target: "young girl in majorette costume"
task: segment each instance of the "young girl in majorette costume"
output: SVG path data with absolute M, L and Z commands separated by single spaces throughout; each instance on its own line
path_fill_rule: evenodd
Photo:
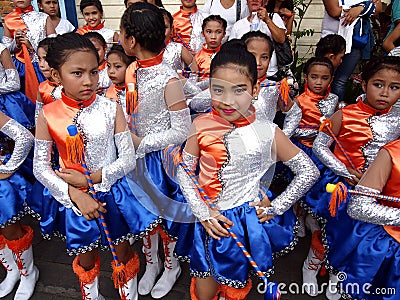
M 144 245 L 143 249 L 147 258 L 146 272 L 140 281 L 138 289 L 139 293 L 143 295 L 151 293 L 153 298 L 161 298 L 171 290 L 181 271 L 178 260 L 174 257 L 173 252 L 180 256 L 187 256 L 192 241 L 191 237 L 194 218 L 176 182 L 167 174 L 164 165 L 168 160 L 168 155 L 164 151 L 170 144 L 179 145 L 185 141 L 189 131 L 191 122 L 189 110 L 186 105 L 182 84 L 178 79 L 178 74 L 170 67 L 163 62 L 163 57 L 165 25 L 161 11 L 151 4 L 141 3 L 134 3 L 125 12 L 121 20 L 121 44 L 128 55 L 136 56 L 136 72 L 127 74 L 126 83 L 128 87 L 134 83 L 136 97 L 131 98 L 128 90 L 127 99 L 127 106 L 132 107 L 132 137 L 136 148 L 137 162 L 137 180 L 150 194 L 152 201 L 149 205 L 159 207 L 160 214 L 164 217 L 163 227 L 143 239 Z M 164 273 L 154 286 L 155 281 L 162 268 L 162 264 L 158 256 L 158 232 L 163 237 L 165 253 Z
M 108 76 L 106 56 L 107 50 L 107 45 L 105 40 L 102 35 L 97 32 L 92 31 L 84 34 L 84 36 L 90 40 L 93 44 L 98 52 L 100 58 L 99 67 L 99 78 L 97 94 L 104 96 L 108 88 L 111 86 L 112 82 Z
M 313 152 L 322 163 L 331 170 L 323 170 L 324 177 L 309 191 L 304 202 L 321 221 L 326 222 L 325 231 L 323 240 L 328 267 L 334 271 L 337 267 L 343 265 L 343 261 L 347 257 L 341 255 L 344 243 L 344 237 L 352 235 L 346 233 L 353 228 L 353 222 L 346 212 L 346 204 L 335 209 L 336 205 L 331 204 L 331 209 L 329 209 L 330 194 L 326 192 L 326 184 L 341 182 L 350 188 L 357 184 L 366 168 L 373 162 L 381 146 L 399 137 L 399 109 L 393 106 L 400 97 L 399 90 L 400 58 L 392 57 L 385 57 L 372 60 L 365 65 L 362 75 L 364 95 L 361 95 L 356 103 L 345 107 L 335 113 L 319 133 L 313 144 Z M 335 289 L 327 289 L 327 298 L 336 299 L 340 298 Z M 320 257 L 313 257 L 312 264 L 318 266 L 321 262 Z M 336 143 L 333 153 L 329 149 L 334 140 L 332 136 L 336 136 Z M 332 283 L 337 283 L 338 278 L 331 273 L 330 279 Z M 331 217 L 331 214 L 336 214 L 336 217 Z
M 49 15 L 52 24 L 57 34 L 62 34 L 70 32 L 74 32 L 75 28 L 69 21 L 69 20 L 62 18 L 59 17 L 60 12 L 59 1 L 57 0 L 38 0 L 37 2 L 39 10 Z
M 78 277 L 83 298 L 89 295 L 94 299 L 104 299 L 99 292 L 98 285 L 100 270 L 100 261 L 97 251 L 97 247 L 109 245 L 104 238 L 111 239 L 121 265 L 113 264 L 114 274 L 118 275 L 122 266 L 125 276 L 114 277 L 114 281 L 117 285 L 122 299 L 137 299 L 137 282 L 136 278 L 139 268 L 139 257 L 131 251 L 128 239 L 134 235 L 138 237 L 152 229 L 153 223 L 157 223 L 158 217 L 147 211 L 138 201 L 134 193 L 145 194 L 137 189 L 133 192 L 126 176 L 135 166 L 135 153 L 131 138 L 122 109 L 115 101 L 96 95 L 99 57 L 92 43 L 84 37 L 75 33 L 69 33 L 57 37 L 50 46 L 46 58 L 52 70 L 51 76 L 63 85 L 62 98 L 44 106 L 38 117 L 36 130 L 34 166 L 34 173 L 37 178 L 48 190 L 47 196 L 39 195 L 30 200 L 39 202 L 34 205 L 41 208 L 41 232 L 49 235 L 58 232 L 65 236 L 68 253 L 77 255 L 73 262 L 73 269 Z M 61 169 L 53 171 L 50 159 L 54 141 L 59 152 Z M 68 129 L 69 125 L 75 125 L 79 135 L 70 138 Z M 102 212 L 108 227 L 106 231 L 97 219 Z M 84 174 L 86 165 L 89 173 L 94 186 L 90 186 Z M 88 192 L 88 187 L 96 191 L 98 201 L 94 200 Z M 85 167 L 81 161 L 80 156 L 84 157 Z
M 38 95 L 36 100 L 35 121 L 39 113 L 43 107 L 43 106 L 61 98 L 61 94 L 62 86 L 57 82 L 52 79 L 51 74 L 50 68 L 46 60 L 48 49 L 50 45 L 54 40 L 54 38 L 46 38 L 39 43 L 37 53 L 39 60 L 39 66 L 43 74 L 47 78 L 39 86 Z
M 17 122 L 0 112 L 0 144 L 2 151 L 0 158 L 0 186 L 1 190 L 0 197 L 0 252 L 1 262 L 6 270 L 6 277 L 0 284 L 0 297 L 2 298 L 11 293 L 18 281 L 20 281 L 19 286 L 15 294 L 14 299 L 20 300 L 29 299 L 32 295 L 40 273 L 34 264 L 32 248 L 33 232 L 32 228 L 28 226 L 22 226 L 19 221 L 26 213 L 26 200 L 31 189 L 31 185 L 19 170 L 20 167 L 28 155 L 33 144 L 33 136 L 29 131 Z M 14 147 L 10 142 L 15 141 Z
M 108 45 L 108 50 L 111 48 L 112 44 L 118 42 L 118 33 L 112 29 L 104 26 L 104 21 L 102 21 L 103 17 L 103 8 L 100 0 L 81 0 L 80 5 L 80 10 L 87 24 L 79 28 L 78 28 L 76 32 L 82 35 L 89 32 L 97 32 L 102 35 L 104 39 Z
M 4 18 L 4 35 L 2 41 L 11 53 L 15 55 L 13 58 L 14 63 L 21 79 L 21 89 L 33 103 L 35 102 L 37 92 L 38 84 L 45 79 L 39 68 L 36 52 L 38 44 L 41 40 L 51 35 L 55 35 L 55 30 L 51 23 L 50 18 L 47 14 L 34 11 L 30 0 L 26 0 L 20 1 L 14 0 L 15 9 Z
M 113 45 L 110 50 L 107 54 L 107 70 L 108 76 L 112 82 L 112 85 L 107 89 L 105 97 L 113 99 L 122 106 L 126 118 L 129 122 L 129 116 L 127 112 L 126 99 L 126 90 L 125 77 L 126 71 L 128 67 L 134 60 L 134 58 L 126 55 L 121 45 Z
M 273 45 L 269 36 L 260 31 L 252 31 L 245 34 L 242 38 L 249 52 L 250 52 L 255 56 L 257 63 L 257 67 L 258 81 L 261 86 L 259 94 L 255 103 L 256 108 L 266 114 L 269 120 L 273 121 L 278 110 L 281 111 L 286 115 L 282 130 L 286 136 L 291 137 L 298 125 L 302 117 L 301 110 L 297 104 L 287 95 L 282 95 L 283 88 L 278 87 L 277 83 L 271 80 L 267 79 L 267 72 L 273 49 Z M 288 99 L 282 99 L 286 97 Z
M 189 170 L 194 173 L 199 165 L 198 183 L 215 205 L 217 210 L 212 209 L 207 205 L 189 176 L 182 168 L 178 168 L 178 178 L 185 196 L 199 222 L 195 223 L 195 236 L 190 265 L 193 278 L 191 286 L 191 299 L 213 299 L 218 289 L 225 299 L 246 299 L 251 287 L 248 273 L 250 265 L 235 241 L 220 222 L 228 224 L 238 239 L 250 253 L 262 272 L 267 274 L 273 266 L 273 253 L 290 246 L 295 236 L 289 227 L 280 226 L 280 220 L 287 211 L 292 215 L 292 229 L 296 219 L 290 208 L 313 184 L 318 176 L 318 171 L 307 155 L 292 144 L 277 126 L 267 119 L 265 114 L 258 114 L 251 101 L 259 92 L 256 61 L 253 55 L 247 51 L 243 44 L 218 52 L 211 63 L 210 86 L 212 97 L 212 112 L 202 115 L 195 119 L 182 156 L 183 161 Z M 260 180 L 268 169 L 278 160 L 283 161 L 295 174 L 294 179 L 284 192 L 271 202 L 265 194 L 260 195 Z
M 398 187 L 400 176 L 400 140 L 395 140 L 382 147 L 375 159 L 355 188 L 355 191 L 364 193 L 364 195 L 352 195 L 348 204 L 347 211 L 350 217 L 358 220 L 350 230 L 350 234 L 345 236 L 342 250 L 340 254 L 345 257 L 341 266 L 337 266 L 338 270 L 346 274 L 346 278 L 340 283 L 344 287 L 349 285 L 363 287 L 357 290 L 343 289 L 347 296 L 366 299 L 397 299 L 396 291 L 400 290 L 399 272 L 398 268 L 400 248 L 400 207 L 399 203 L 400 195 Z M 381 199 L 371 195 L 395 197 L 396 201 Z

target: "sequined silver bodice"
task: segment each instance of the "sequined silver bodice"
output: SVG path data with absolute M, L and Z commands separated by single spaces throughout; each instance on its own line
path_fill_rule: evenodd
M 272 122 L 276 114 L 277 110 L 277 103 L 279 94 L 279 90 L 276 86 L 272 86 L 270 87 L 262 87 L 259 93 L 258 98 L 254 103 L 255 107 L 266 115 L 268 120 Z M 263 81 L 263 83 L 267 83 L 271 81 L 265 80 L 267 81 Z
M 182 49 L 183 45 L 181 43 L 171 42 L 165 47 L 165 50 L 163 56 L 163 62 L 170 66 L 173 70 L 177 71 L 178 70 L 182 70 L 184 66 L 184 64 L 181 57 L 182 55 Z
M 27 36 L 31 44 L 36 51 L 40 41 L 47 37 L 46 28 L 46 22 L 48 15 L 44 13 L 40 12 L 33 11 L 25 14 L 22 14 L 21 17 L 25 24 L 28 29 Z M 36 54 L 33 54 L 31 57 L 32 61 L 37 62 L 38 58 Z
M 78 117 L 77 122 L 81 127 L 87 142 L 85 149 L 86 160 L 89 170 L 93 172 L 99 170 L 115 161 L 117 158 L 116 147 L 114 141 L 114 134 L 116 111 L 116 101 L 101 96 L 97 96 L 96 100 L 89 106 L 82 109 L 82 110 Z
M 137 105 L 136 124 L 137 133 L 139 137 L 143 137 L 149 134 L 165 131 L 171 127 L 170 118 L 170 114 L 164 96 L 165 87 L 169 80 L 173 78 L 178 78 L 177 73 L 172 70 L 173 69 L 164 63 L 163 63 L 146 68 L 139 68 L 137 71 L 138 107 Z
M 274 154 L 272 147 L 274 139 L 276 125 L 264 118 L 257 116 L 256 120 L 247 126 L 233 129 L 224 136 L 224 142 L 228 156 L 227 162 L 223 165 L 218 174 L 222 187 L 223 187 L 217 198 L 217 207 L 220 209 L 226 209 L 238 206 L 242 204 L 258 197 L 260 179 L 275 161 Z
M 195 53 L 199 52 L 202 48 L 202 47 L 205 42 L 205 40 L 202 34 L 202 27 L 203 21 L 206 16 L 205 14 L 198 10 L 196 13 L 191 14 L 189 18 L 192 26 L 192 29 L 190 37 L 189 46 L 191 50 Z
M 330 93 L 326 98 L 322 99 L 318 102 L 317 106 L 323 116 L 328 118 L 332 116 L 336 109 L 336 108 L 338 101 L 338 96 L 334 94 Z
M 99 33 L 104 37 L 104 38 L 108 44 L 107 43 L 108 51 L 109 51 L 112 46 L 113 39 L 115 32 L 114 30 L 109 28 L 104 27 L 95 31 Z

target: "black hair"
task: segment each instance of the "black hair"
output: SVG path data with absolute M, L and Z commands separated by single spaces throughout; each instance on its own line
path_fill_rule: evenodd
M 159 53 L 165 46 L 164 42 L 165 38 L 165 24 L 163 16 L 159 8 L 151 4 L 138 2 L 133 4 L 126 9 L 121 19 L 121 28 L 123 28 L 125 32 L 126 38 L 131 36 L 135 38 L 136 42 L 139 43 L 142 48 L 155 53 Z
M 293 0 L 286 0 L 282 3 L 281 8 L 286 8 L 291 11 L 293 12 L 294 10 L 294 4 Z M 272 13 L 274 12 L 276 0 L 269 0 L 265 7 L 268 13 Z
M 400 75 L 400 57 L 396 56 L 385 56 L 383 57 L 379 57 L 369 60 L 365 65 L 362 70 L 362 72 L 361 76 L 363 81 L 367 83 L 370 79 L 375 74 L 381 70 L 388 69 L 398 72 Z
M 226 31 L 227 25 L 227 21 L 219 15 L 210 15 L 204 19 L 202 25 L 202 31 L 204 31 L 205 27 L 208 22 L 213 21 L 219 22 L 222 26 L 224 30 L 225 31 Z
M 230 48 L 235 48 L 236 46 L 241 47 L 245 47 L 245 46 L 244 42 L 240 39 L 232 39 L 222 44 L 220 48 L 220 51 L 225 50 L 232 49 Z
M 330 34 L 320 39 L 316 46 L 315 55 L 317 57 L 323 57 L 328 54 L 332 54 L 337 55 L 340 53 L 345 51 L 346 47 L 346 42 L 344 38 L 340 35 L 336 34 Z
M 303 71 L 304 74 L 308 75 L 310 71 L 311 68 L 316 65 L 326 66 L 329 70 L 332 77 L 334 73 L 334 67 L 332 63 L 328 58 L 324 57 L 310 57 L 312 58 L 308 59 L 304 66 Z
M 257 65 L 256 60 L 253 54 L 248 51 L 243 43 L 241 44 L 236 41 L 234 43 L 230 43 L 231 41 L 228 42 L 223 45 L 229 45 L 221 49 L 215 56 L 211 61 L 210 72 L 210 78 L 212 78 L 214 73 L 221 67 L 231 67 L 235 68 L 242 74 L 248 77 L 254 86 L 257 82 Z
M 273 43 L 270 37 L 266 34 L 258 30 L 259 31 L 252 31 L 248 32 L 241 37 L 242 41 L 247 45 L 251 40 L 259 38 L 264 39 L 267 43 L 269 47 L 270 51 L 270 58 L 272 55 L 273 50 L 274 52 L 274 48 Z
M 62 66 L 67 60 L 70 55 L 78 51 L 91 52 L 95 55 L 98 63 L 100 62 L 98 53 L 93 44 L 90 40 L 83 36 L 79 34 L 75 33 L 65 33 L 67 34 L 59 35 L 54 38 L 54 42 L 49 45 L 48 51 L 46 56 L 46 60 L 51 68 L 53 68 L 59 71 Z
M 173 19 L 172 15 L 169 11 L 162 7 L 160 7 L 160 10 L 164 18 L 164 16 L 167 16 L 168 20 L 169 18 L 170 24 L 171 29 L 173 26 Z
M 160 8 L 164 8 L 164 6 L 162 2 L 162 0 L 155 0 L 154 2 L 155 6 L 159 7 Z
M 125 65 L 129 66 L 135 59 L 134 58 L 134 57 L 126 55 L 126 54 L 122 46 L 120 45 L 113 45 L 107 54 L 107 59 L 111 54 L 115 54 L 119 56 Z
M 46 52 L 47 54 L 50 45 L 54 42 L 55 38 L 53 37 L 48 37 L 44 39 L 39 42 L 37 48 L 43 48 Z
M 90 40 L 92 40 L 93 39 L 98 41 L 103 48 L 106 48 L 107 46 L 106 40 L 104 38 L 100 33 L 93 31 L 92 31 L 85 33 L 83 36 Z
M 101 12 L 99 13 L 103 13 L 103 9 L 102 4 L 100 1 L 101 0 L 81 0 L 80 5 L 80 10 L 82 14 L 84 9 L 89 6 L 94 6 Z
M 124 0 L 124 6 L 127 7 L 127 4 L 128 0 Z M 147 0 L 139 0 L 136 2 L 142 2 L 147 3 Z

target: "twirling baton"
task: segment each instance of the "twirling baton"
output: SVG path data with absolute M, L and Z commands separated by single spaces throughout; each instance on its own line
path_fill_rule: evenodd
M 264 300 L 279 300 L 281 295 L 278 288 L 277 284 L 273 282 L 268 283 L 268 279 L 266 277 L 245 247 L 238 239 L 237 235 L 234 233 L 229 225 L 223 222 L 224 227 L 226 228 L 230 235 L 235 241 L 236 243 L 242 251 L 245 256 L 248 260 L 250 264 L 254 269 L 259 277 L 264 283 L 267 290 L 264 295 Z M 215 204 L 211 200 L 203 189 L 198 182 L 195 175 L 190 170 L 186 164 L 184 163 L 182 159 L 179 159 L 179 164 L 185 171 L 195 185 L 205 202 L 209 205 L 211 209 L 216 210 L 217 208 Z
M 100 217 L 100 222 L 106 236 L 113 258 L 115 265 L 112 276 L 114 283 L 115 288 L 121 288 L 126 281 L 125 267 L 119 260 L 114 246 L 111 239 L 109 230 L 105 220 L 104 213 L 98 210 Z M 84 156 L 83 149 L 81 149 L 80 153 L 74 153 L 77 155 L 73 156 L 76 163 L 80 163 L 84 170 L 84 174 L 86 178 L 89 188 L 90 194 L 94 200 L 98 203 L 100 203 L 96 192 L 94 188 L 93 183 L 90 172 L 88 169 Z M 79 142 L 83 144 L 82 137 L 79 133 L 76 125 L 69 125 L 67 128 L 69 135 L 69 139 L 75 140 L 71 144 L 75 143 L 76 146 Z M 75 147 L 75 151 L 79 149 L 79 147 Z

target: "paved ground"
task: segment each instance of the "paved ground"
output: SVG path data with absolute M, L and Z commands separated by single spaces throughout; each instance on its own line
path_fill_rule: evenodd
M 64 242 L 57 239 L 50 241 L 43 240 L 40 236 L 37 222 L 27 217 L 24 223 L 29 223 L 35 230 L 34 250 L 35 262 L 40 271 L 40 277 L 36 287 L 35 293 L 31 299 L 38 300 L 69 299 L 81 299 L 78 281 L 71 267 L 72 258 L 66 254 L 65 249 Z M 290 255 L 277 259 L 276 264 L 276 272 L 271 278 L 272 280 L 286 284 L 288 290 L 290 284 L 291 290 L 295 290 L 295 285 L 301 284 L 301 269 L 302 263 L 307 254 L 309 245 L 310 237 L 301 238 L 295 250 Z M 119 299 L 117 291 L 114 288 L 111 279 L 111 255 L 107 252 L 102 252 L 101 257 L 101 267 L 100 290 L 106 299 Z M 188 264 L 182 264 L 183 271 L 172 291 L 162 299 L 169 300 L 189 300 L 189 273 Z M 283 300 L 297 300 L 316 299 L 314 300 L 326 299 L 323 293 L 316 297 L 312 297 L 302 294 L 288 294 L 281 295 Z M 133 247 L 140 255 L 142 263 L 140 277 L 144 271 L 144 257 L 140 251 L 140 243 L 138 242 Z M 252 291 L 248 298 L 249 300 L 264 299 L 253 286 Z M 138 297 L 141 300 L 151 300 L 151 296 Z M 0 270 L 0 278 L 4 278 L 4 271 Z M 9 295 L 6 299 L 13 299 L 13 295 Z

